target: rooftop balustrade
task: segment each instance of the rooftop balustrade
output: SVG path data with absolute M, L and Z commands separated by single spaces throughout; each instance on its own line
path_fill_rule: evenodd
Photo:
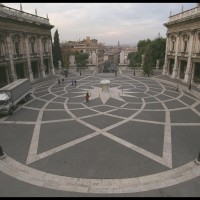
M 35 22 L 37 24 L 42 24 L 40 23 L 50 25 L 49 20 L 48 18 L 45 18 L 22 11 L 12 8 L 5 6 L 2 4 L 0 6 L 0 16 L 3 17 L 14 19 L 16 19 L 20 21 L 25 21 L 31 23 Z
M 195 7 L 195 8 L 185 11 L 182 12 L 178 14 L 170 16 L 169 18 L 169 22 L 172 22 L 176 20 L 184 19 L 184 18 L 192 16 L 196 14 L 200 14 L 200 7 Z

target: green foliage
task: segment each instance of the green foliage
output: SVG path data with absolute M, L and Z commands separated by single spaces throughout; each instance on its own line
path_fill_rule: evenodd
M 146 48 L 144 59 L 143 68 L 144 74 L 150 74 L 152 69 L 152 58 L 151 53 L 152 55 L 151 49 L 149 44 Z
M 58 61 L 60 60 L 62 63 L 62 57 L 61 53 L 60 42 L 59 37 L 58 30 L 57 28 L 54 34 L 54 42 L 52 46 L 53 60 L 54 65 L 57 69 L 58 67 Z
M 82 67 L 86 67 L 87 63 L 87 59 L 89 58 L 89 54 L 87 53 L 81 53 L 77 51 L 75 53 L 75 60 L 78 68 Z
M 107 72 L 111 70 L 112 62 L 108 60 L 107 59 L 104 63 L 104 71 Z
M 165 51 L 166 43 L 166 39 L 162 38 L 158 38 L 158 39 L 153 40 L 150 46 L 151 51 L 152 63 L 153 66 L 156 66 L 156 60 L 159 60 L 160 62 L 160 66 L 163 66 L 164 65 Z
M 140 54 L 137 52 L 130 52 L 127 57 L 129 61 L 129 67 L 139 67 L 139 63 L 141 63 L 141 61 Z
M 70 56 L 74 53 L 72 53 L 70 45 L 69 45 L 66 43 L 61 45 L 62 60 L 63 62 L 62 61 L 63 65 L 63 68 L 68 68 L 70 63 L 69 58 L 70 60 Z
M 156 63 L 158 59 L 160 63 L 160 66 L 163 66 L 164 64 L 165 50 L 166 43 L 166 39 L 164 38 L 158 38 L 151 41 L 150 39 L 145 40 L 141 40 L 139 41 L 137 46 L 138 50 L 138 52 L 133 52 L 128 54 L 128 58 L 130 61 L 129 67 L 140 67 L 142 62 L 142 55 L 144 55 L 144 59 L 143 68 L 145 74 L 149 74 L 153 71 L 151 70 L 156 67 Z
M 137 45 L 138 51 L 140 54 L 141 55 L 145 53 L 146 52 L 146 48 L 151 44 L 151 40 L 149 39 L 145 40 L 140 40 Z

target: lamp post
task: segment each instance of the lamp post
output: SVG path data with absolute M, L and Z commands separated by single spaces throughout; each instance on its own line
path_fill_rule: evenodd
M 1 145 L 0 146 L 0 158 L 1 160 L 5 158 L 6 157 L 4 153 Z
M 192 82 L 191 84 L 192 80 L 192 74 L 191 72 L 189 84 L 188 90 L 189 89 L 190 92 L 191 90 Z
M 191 89 L 191 78 L 190 80 L 189 87 L 189 92 Z

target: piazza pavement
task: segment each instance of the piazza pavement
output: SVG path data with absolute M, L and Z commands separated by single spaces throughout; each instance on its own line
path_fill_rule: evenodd
M 101 197 L 126 197 L 130 196 L 149 197 L 153 196 L 162 197 L 183 197 L 200 197 L 200 165 L 194 163 L 200 152 L 200 89 L 192 85 L 192 90 L 188 92 L 188 84 L 184 84 L 179 80 L 172 79 L 159 73 L 149 77 L 138 74 L 134 76 L 130 71 L 117 76 L 112 73 L 102 74 L 82 73 L 81 77 L 78 73 L 70 73 L 67 78 L 60 74 L 33 83 L 31 97 L 29 101 L 17 107 L 13 115 L 0 117 L 0 142 L 6 157 L 0 160 L 0 197 L 41 197 Z M 102 93 L 100 80 L 110 79 L 110 90 L 108 94 Z M 90 94 L 90 102 L 85 101 L 86 91 Z M 64 82 L 58 83 L 58 78 L 64 78 Z M 72 80 L 76 80 L 77 84 L 72 86 Z M 175 91 L 178 83 L 179 90 Z

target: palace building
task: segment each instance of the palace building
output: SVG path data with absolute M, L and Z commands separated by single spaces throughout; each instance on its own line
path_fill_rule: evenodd
M 52 54 L 52 46 L 51 29 L 55 26 L 50 25 L 48 17 L 47 18 L 39 17 L 35 9 L 35 15 L 24 12 L 20 3 L 20 10 L 18 10 L 5 6 L 1 2 L 0 7 L 0 87 L 1 87 L 11 82 L 21 78 L 29 78 L 31 82 L 39 78 L 44 78 L 48 75 L 55 74 L 54 70 Z
M 168 22 L 163 25 L 167 28 L 167 36 L 166 45 L 165 62 L 163 68 L 163 75 L 168 75 L 174 79 L 179 79 L 186 83 L 193 83 L 200 87 L 200 6 L 198 2 L 196 7 L 187 11 L 183 11 L 180 13 L 175 15 L 171 15 Z

